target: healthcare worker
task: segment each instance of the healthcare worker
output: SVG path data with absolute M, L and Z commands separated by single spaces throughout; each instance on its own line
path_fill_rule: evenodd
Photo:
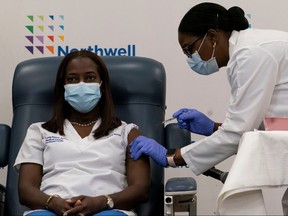
M 135 139 L 131 144 L 131 157 L 137 159 L 143 154 L 149 155 L 155 162 L 164 167 L 169 166 L 187 165 L 197 175 L 201 174 L 237 152 L 238 145 L 243 133 L 259 128 L 263 119 L 267 116 L 279 117 L 288 116 L 288 33 L 274 30 L 262 30 L 249 28 L 249 24 L 242 9 L 235 6 L 227 10 L 223 7 L 214 3 L 200 3 L 189 10 L 181 20 L 178 30 L 178 40 L 192 71 L 202 75 L 208 75 L 219 72 L 219 68 L 226 67 L 228 80 L 231 87 L 231 96 L 225 119 L 223 124 L 216 123 L 199 111 L 194 109 L 180 109 L 172 115 L 177 119 L 180 128 L 184 128 L 194 133 L 206 135 L 207 137 L 175 151 L 170 152 L 154 140 L 141 136 Z

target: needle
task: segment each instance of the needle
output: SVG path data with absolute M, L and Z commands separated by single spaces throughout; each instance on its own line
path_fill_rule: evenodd
M 161 124 L 163 124 L 171 121 L 177 118 L 178 117 L 174 117 L 167 119 L 161 122 Z
M 188 110 L 188 111 L 181 113 L 180 113 L 176 116 L 165 120 L 160 123 L 163 124 L 171 121 L 175 119 L 181 114 L 185 113 L 189 113 L 192 112 Z

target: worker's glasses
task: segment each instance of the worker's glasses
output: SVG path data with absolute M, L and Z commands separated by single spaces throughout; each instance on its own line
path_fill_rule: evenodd
M 198 38 L 183 48 L 182 49 L 185 55 L 189 58 L 191 58 L 192 54 L 192 51 L 194 46 L 196 42 L 202 38 L 204 37 L 202 36 Z

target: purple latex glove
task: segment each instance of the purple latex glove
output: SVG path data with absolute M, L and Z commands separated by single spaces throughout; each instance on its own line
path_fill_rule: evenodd
M 160 144 L 154 140 L 143 136 L 139 136 L 133 140 L 130 144 L 131 149 L 130 147 L 131 158 L 135 160 L 139 159 L 139 157 L 143 154 L 145 154 L 151 157 L 154 161 L 154 162 L 163 167 L 165 167 L 167 166 L 167 162 L 166 157 L 167 149 Z
M 195 109 L 190 109 L 184 108 L 179 110 L 173 114 L 173 117 L 177 117 L 178 124 L 180 128 L 186 129 L 193 133 L 209 136 L 210 135 L 214 132 L 214 125 L 215 123 L 205 115 L 197 110 Z

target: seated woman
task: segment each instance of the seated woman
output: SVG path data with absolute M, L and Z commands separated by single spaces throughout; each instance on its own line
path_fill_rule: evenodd
M 25 215 L 82 215 L 135 215 L 133 211 L 136 205 L 144 201 L 148 198 L 150 179 L 149 158 L 143 157 L 139 160 L 130 159 L 129 143 L 141 134 L 135 124 L 128 124 L 118 119 L 115 114 L 110 87 L 109 75 L 106 67 L 102 60 L 94 53 L 87 51 L 76 51 L 65 56 L 59 67 L 55 85 L 55 98 L 52 116 L 50 120 L 44 123 L 34 123 L 29 127 L 24 141 L 20 149 L 14 165 L 19 174 L 19 199 L 21 204 L 29 207 L 32 211 L 25 212 Z

